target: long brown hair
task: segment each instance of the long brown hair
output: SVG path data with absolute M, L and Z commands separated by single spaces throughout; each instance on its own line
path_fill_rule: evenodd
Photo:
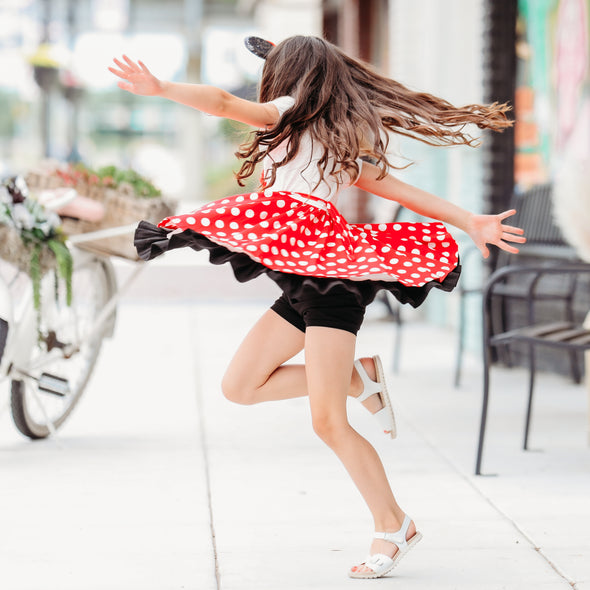
M 236 155 L 244 161 L 236 176 L 241 186 L 266 154 L 288 139 L 286 155 L 283 160 L 273 164 L 267 185 L 272 186 L 276 177 L 276 168 L 290 162 L 297 154 L 303 133 L 309 133 L 313 144 L 323 147 L 323 155 L 317 164 L 321 180 L 328 173 L 340 178 L 342 172 L 355 179 L 359 172 L 357 160 L 360 156 L 369 156 L 381 170 L 380 179 L 386 175 L 388 167 L 393 167 L 386 155 L 391 132 L 417 139 L 427 144 L 439 146 L 460 145 L 476 146 L 480 142 L 464 130 L 467 124 L 474 124 L 481 129 L 500 131 L 512 125 L 505 115 L 510 105 L 494 103 L 489 105 L 471 104 L 459 108 L 436 96 L 411 90 L 394 80 L 378 74 L 367 64 L 347 55 L 334 45 L 320 38 L 309 36 L 294 36 L 283 41 L 269 52 L 263 70 L 259 90 L 259 102 L 267 102 L 282 96 L 293 96 L 295 103 L 272 128 L 255 131 L 250 141 L 241 146 Z M 335 162 L 326 170 L 332 156 Z

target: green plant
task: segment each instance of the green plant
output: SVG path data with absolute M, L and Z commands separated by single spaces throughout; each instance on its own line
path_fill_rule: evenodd
M 66 288 L 66 302 L 70 306 L 72 297 L 72 278 L 73 262 L 71 254 L 65 242 L 66 237 L 61 230 L 61 220 L 56 214 L 48 211 L 38 202 L 33 199 L 28 198 L 28 189 L 22 177 L 13 177 L 1 184 L 4 190 L 0 190 L 0 222 L 18 232 L 25 248 L 30 251 L 29 272 L 33 287 L 34 306 L 37 311 L 37 321 L 40 326 L 41 304 L 42 254 L 45 248 L 54 255 L 57 270 L 56 281 L 56 297 L 59 297 L 57 277 L 63 278 Z

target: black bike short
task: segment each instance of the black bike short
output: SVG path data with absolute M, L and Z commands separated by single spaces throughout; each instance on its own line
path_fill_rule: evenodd
M 278 315 L 303 332 L 310 326 L 329 327 L 344 330 L 356 335 L 363 321 L 367 303 L 360 301 L 358 295 L 345 288 L 332 288 L 324 295 L 312 287 L 294 298 L 283 293 L 271 307 Z

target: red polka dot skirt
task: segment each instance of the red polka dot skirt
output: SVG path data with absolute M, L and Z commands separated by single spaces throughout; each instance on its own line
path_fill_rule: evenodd
M 174 247 L 184 246 L 215 251 L 222 263 L 239 255 L 239 265 L 246 265 L 245 257 L 267 270 L 309 277 L 334 278 L 356 281 L 379 281 L 397 283 L 409 288 L 440 285 L 458 266 L 458 252 L 456 243 L 441 222 L 422 223 L 349 224 L 332 203 L 306 194 L 268 190 L 232 196 L 208 204 L 190 213 L 165 218 L 155 227 L 142 221 L 135 242 L 141 258 L 149 259 L 169 249 L 167 242 L 174 242 Z

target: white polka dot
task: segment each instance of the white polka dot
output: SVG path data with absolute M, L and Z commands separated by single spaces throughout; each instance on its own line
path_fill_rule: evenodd
M 268 212 L 266 211 L 262 211 L 260 214 L 260 219 L 266 219 L 267 216 L 268 218 Z
M 219 228 L 223 228 L 224 227 L 224 223 L 223 220 L 218 220 L 215 222 L 215 226 Z
M 300 258 L 300 254 L 298 252 L 294 251 L 291 254 L 292 257 L 295 258 Z
M 268 228 L 270 225 L 271 224 L 267 221 L 261 221 L 260 224 L 261 227 L 264 228 Z
M 420 274 L 416 273 L 412 273 L 411 276 L 415 278 L 420 278 Z
M 315 266 L 317 265 L 309 265 L 307 268 L 308 271 L 311 272 L 315 271 L 317 267 Z
M 240 209 L 236 207 L 232 207 L 234 208 L 231 208 L 231 214 L 235 216 L 241 215 L 240 214 Z
M 217 208 L 216 211 L 218 214 L 224 214 L 226 210 L 225 208 L 221 207 L 222 208 Z
M 237 232 L 231 235 L 237 240 L 242 240 L 244 235 L 238 232 Z
M 259 197 L 260 196 L 256 193 L 251 193 L 250 195 L 250 199 L 253 200 L 257 200 Z
M 255 214 L 253 210 L 252 209 L 248 209 L 247 211 L 246 209 L 245 215 L 247 218 L 251 218 L 254 217 Z
M 276 202 L 277 207 L 282 208 L 285 206 L 286 202 L 283 200 L 281 199 Z
M 409 267 L 413 266 L 412 262 L 407 261 L 403 263 L 404 266 Z
M 284 235 L 281 235 L 281 241 L 282 243 L 286 243 L 288 239 L 287 235 L 286 234 L 282 234 Z
M 389 246 L 385 246 L 383 247 L 382 247 L 381 251 L 382 253 L 386 253 L 390 251 L 391 249 L 391 247 Z
M 269 252 L 270 249 L 268 245 L 266 244 L 261 244 L 260 248 L 264 253 Z
M 397 264 L 399 261 L 399 259 L 397 258 L 391 258 L 389 262 L 392 264 Z
M 443 247 L 448 248 L 450 245 L 450 243 L 448 242 L 444 242 L 440 245 Z
M 210 221 L 208 218 L 204 217 L 200 219 L 201 225 L 202 225 L 206 227 L 210 225 Z
M 407 271 L 404 269 L 399 269 L 396 271 L 400 274 L 406 274 Z
M 175 218 L 170 221 L 173 223 L 180 223 L 181 221 L 181 219 L 179 218 Z
M 278 248 L 276 246 L 272 246 L 271 249 L 271 251 L 273 255 L 277 255 L 279 252 Z
M 231 229 L 237 229 L 239 228 L 239 224 L 235 222 L 230 222 L 229 226 L 230 226 Z
M 228 204 L 230 201 L 230 199 L 225 199 L 220 202 L 223 204 Z
M 397 231 L 401 230 L 402 226 L 399 224 L 394 224 L 393 227 L 393 229 Z
M 240 195 L 236 198 L 236 202 L 242 202 L 244 201 L 244 197 Z
M 414 257 L 413 256 L 412 261 L 418 263 L 419 261 L 420 263 L 422 259 L 419 257 Z
M 246 247 L 246 248 L 248 251 L 252 251 L 252 252 L 257 250 L 257 246 L 252 244 L 251 244 Z
M 195 218 L 191 216 L 186 218 L 186 222 L 191 225 L 195 224 L 196 223 L 196 219 Z
M 273 224 L 273 228 L 275 229 L 279 229 L 282 225 L 279 221 L 275 221 Z
M 251 240 L 256 240 L 258 238 L 257 234 L 251 232 L 251 233 L 248 234 L 248 239 Z
M 382 231 L 385 231 L 387 229 L 387 225 L 382 223 L 383 224 L 379 224 L 378 229 Z
M 398 251 L 402 252 L 406 252 L 406 247 L 402 245 L 401 245 L 397 247 Z
M 280 266 L 285 266 L 285 263 L 283 261 L 279 260 L 275 260 L 275 265 Z
M 416 228 L 413 226 L 409 226 L 407 227 L 408 231 L 416 231 Z

